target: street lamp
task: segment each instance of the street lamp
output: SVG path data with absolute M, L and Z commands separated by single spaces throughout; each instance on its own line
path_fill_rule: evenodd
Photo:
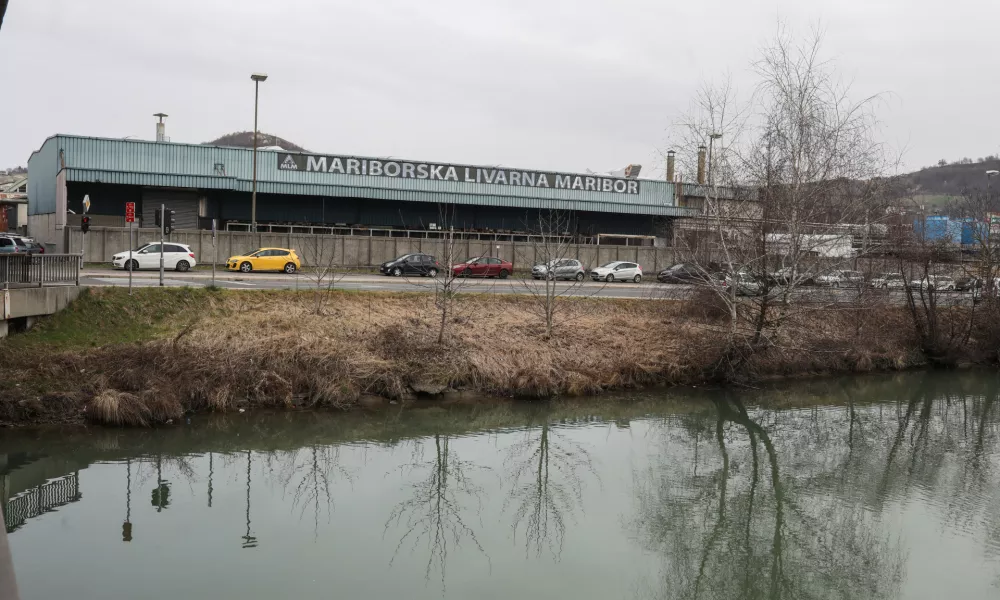
M 709 146 L 708 169 L 708 182 L 710 186 L 714 184 L 713 173 L 714 162 L 713 157 L 713 152 L 714 140 L 723 138 L 721 133 L 709 133 L 710 142 Z
M 252 73 L 251 78 L 255 84 L 254 126 L 253 147 L 253 172 L 251 218 L 251 231 L 257 233 L 256 212 L 257 169 L 257 148 L 258 126 L 258 111 L 259 83 L 265 81 L 268 76 L 264 73 Z

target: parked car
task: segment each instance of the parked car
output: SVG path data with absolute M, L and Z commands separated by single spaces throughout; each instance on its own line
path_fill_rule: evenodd
M 434 257 L 430 255 L 418 253 L 411 254 L 405 254 L 392 260 L 381 264 L 379 268 L 381 274 L 399 277 L 405 275 L 415 275 L 436 277 L 442 267 Z
M 699 282 L 705 280 L 705 273 L 693 265 L 681 263 L 672 266 L 657 273 L 657 279 L 660 283 L 681 284 Z
M 13 238 L 9 237 L 0 237 L 0 253 L 4 254 L 8 254 L 19 253 L 23 251 L 17 244 Z
M 641 266 L 634 262 L 620 261 L 615 261 L 606 264 L 591 271 L 591 278 L 595 281 L 604 281 L 608 282 L 619 281 L 632 281 L 636 283 L 640 283 L 642 276 L 642 271 Z
M 792 284 L 799 285 L 816 285 L 816 281 L 814 277 L 806 272 L 801 271 L 793 267 L 784 267 L 768 274 L 768 279 L 772 285 L 788 285 Z
M 14 252 L 21 253 L 36 254 L 45 254 L 44 246 L 36 242 L 33 238 L 5 233 L 0 235 L 0 237 L 9 239 L 13 241 L 15 249 Z
M 586 272 L 581 262 L 575 259 L 554 259 L 546 263 L 535 265 L 532 269 L 532 277 L 535 279 L 549 278 L 581 281 L 586 277 Z
M 971 276 L 964 276 L 966 277 L 955 278 L 955 291 L 978 291 L 984 286 L 984 282 L 979 277 Z
M 290 274 L 294 273 L 301 268 L 301 262 L 294 249 L 274 248 L 260 248 L 244 255 L 231 256 L 226 263 L 227 270 L 248 273 L 254 271 L 271 271 L 284 272 Z
M 735 287 L 736 296 L 754 296 L 761 295 L 765 288 L 757 279 L 748 273 L 743 272 L 739 272 L 735 274 L 730 273 L 718 279 L 718 285 L 724 288 L 730 289 Z
M 906 281 L 904 277 L 901 273 L 883 273 L 872 279 L 870 283 L 871 287 L 879 289 L 902 289 L 906 287 Z
M 139 247 L 132 251 L 131 258 L 129 252 L 121 252 L 114 255 L 112 261 L 114 267 L 128 270 L 151 269 L 159 269 L 160 265 L 161 249 L 161 243 L 149 243 Z M 165 269 L 174 270 L 184 272 L 197 265 L 195 255 L 188 245 L 171 243 L 164 243 L 162 255 Z
M 954 279 L 949 276 L 931 275 L 919 280 L 915 280 L 910 283 L 911 287 L 923 290 L 946 291 L 954 291 L 956 287 Z
M 502 279 L 506 278 L 512 273 L 513 269 L 512 263 L 499 258 L 489 257 L 475 257 L 461 263 L 450 266 L 455 276 L 469 277 L 471 276 L 482 277 L 498 277 Z
M 816 278 L 817 285 L 835 287 L 835 288 L 844 287 L 860 287 L 864 282 L 864 277 L 860 272 L 849 270 L 837 270 L 827 274 L 821 275 Z

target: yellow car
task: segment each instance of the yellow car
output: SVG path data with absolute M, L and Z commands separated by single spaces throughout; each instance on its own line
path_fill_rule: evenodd
M 272 248 L 261 248 L 244 255 L 232 256 L 227 261 L 226 266 L 227 270 L 248 273 L 252 271 L 277 271 L 292 274 L 301 268 L 301 262 L 294 249 Z

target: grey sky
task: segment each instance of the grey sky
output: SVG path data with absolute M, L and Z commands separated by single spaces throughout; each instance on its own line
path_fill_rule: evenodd
M 0 100 L 0 167 L 19 165 L 52 133 L 153 138 L 153 112 L 169 113 L 167 132 L 174 142 L 202 142 L 232 131 L 253 129 L 252 71 L 266 71 L 271 78 L 261 86 L 260 127 L 316 151 L 566 170 L 608 170 L 638 161 L 651 176 L 670 124 L 702 81 L 730 72 L 738 89 L 747 91 L 754 83 L 747 64 L 774 32 L 779 19 L 801 34 L 819 23 L 826 32 L 826 50 L 853 84 L 856 96 L 889 91 L 880 109 L 887 141 L 904 152 L 905 167 L 916 168 L 943 159 L 1000 154 L 1000 125 L 993 115 L 994 98 L 1000 90 L 994 38 L 1000 3 L 977 0 L 703 0 L 696 2 L 637 0 L 361 0 L 179 0 L 163 3 L 140 0 L 11 0 L 0 36 L 0 78 L 5 84 Z

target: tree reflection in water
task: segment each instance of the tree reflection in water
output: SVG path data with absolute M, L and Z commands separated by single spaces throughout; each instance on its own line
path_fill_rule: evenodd
M 280 457 L 279 481 L 286 491 L 291 489 L 293 509 L 300 506 L 300 519 L 311 507 L 314 529 L 314 543 L 318 538 L 321 503 L 325 509 L 328 523 L 332 514 L 334 503 L 331 491 L 331 483 L 336 477 L 353 484 L 353 473 L 341 465 L 339 446 L 311 444 L 312 445 L 284 453 Z
M 510 492 L 504 506 L 505 510 L 514 505 L 512 529 L 516 540 L 519 529 L 523 529 L 526 556 L 539 556 L 546 547 L 557 561 L 562 551 L 567 519 L 573 519 L 577 508 L 582 509 L 583 471 L 599 479 L 587 449 L 563 435 L 547 423 L 537 428 L 526 430 L 524 439 L 510 446 L 505 463 L 505 475 L 512 479 Z
M 806 411 L 782 412 L 782 418 L 793 414 L 793 421 L 775 423 L 775 413 L 751 417 L 744 405 L 734 397 L 715 400 L 712 420 L 688 419 L 671 441 L 667 461 L 637 475 L 638 513 L 633 526 L 646 546 L 664 556 L 660 583 L 640 589 L 639 596 L 688 599 L 759 598 L 773 600 L 784 598 L 891 598 L 900 594 L 904 557 L 899 544 L 881 532 L 879 518 L 864 506 L 864 499 L 830 493 L 830 479 L 842 463 L 820 451 Z M 698 448 L 698 465 L 678 459 L 675 445 L 692 456 L 697 450 L 691 445 L 696 437 L 712 437 L 715 449 Z M 783 475 L 782 459 L 794 463 L 793 476 Z M 844 435 L 858 435 L 847 422 Z M 769 429 L 782 432 L 776 444 Z M 760 423 L 766 419 L 772 421 L 767 429 Z
M 428 439 L 414 441 L 413 460 L 401 469 L 406 473 L 419 473 L 418 478 L 409 488 L 410 496 L 395 506 L 385 525 L 386 532 L 393 525 L 402 527 L 403 532 L 394 552 L 393 561 L 403 546 L 409 544 L 413 553 L 423 544 L 428 554 L 424 576 L 428 581 L 435 570 L 440 573 L 442 592 L 445 588 L 447 562 L 450 546 L 459 547 L 464 540 L 468 540 L 489 560 L 474 531 L 463 515 L 463 503 L 477 504 L 476 514 L 480 513 L 482 488 L 474 483 L 468 471 L 484 468 L 459 458 L 447 435 L 436 434 L 430 439 L 433 443 L 431 460 L 423 460 Z

